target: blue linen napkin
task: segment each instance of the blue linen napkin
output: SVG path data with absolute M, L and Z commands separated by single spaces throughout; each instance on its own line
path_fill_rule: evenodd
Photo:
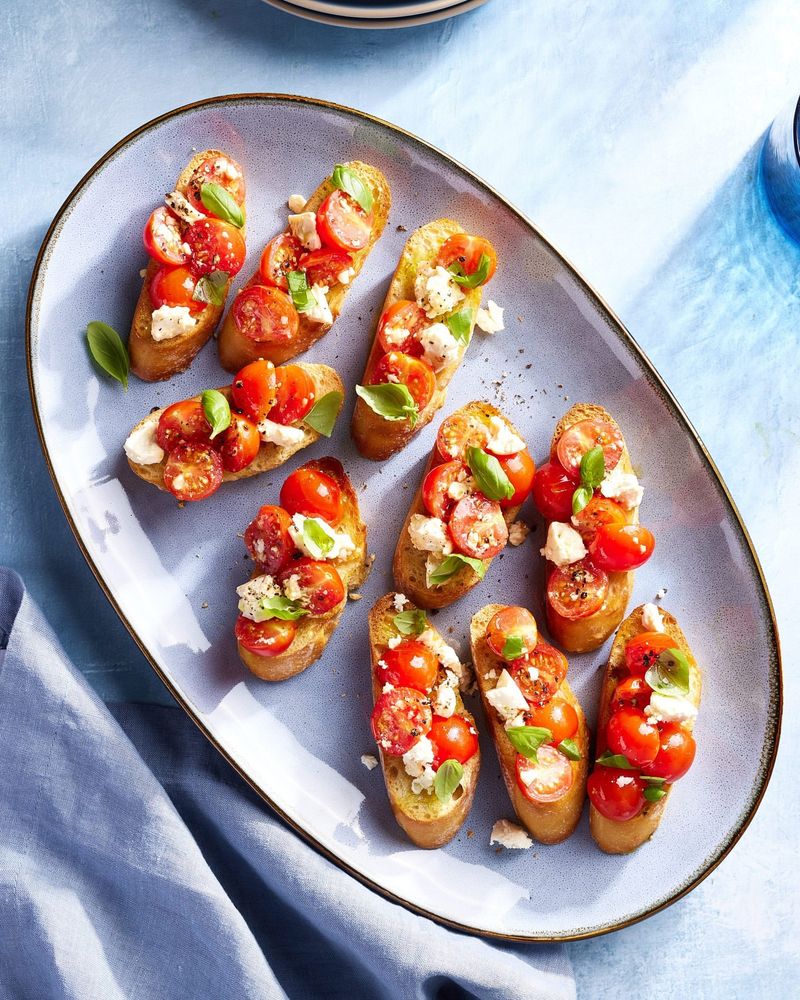
M 0 996 L 11 998 L 222 998 L 459 998 L 572 1000 L 576 991 L 563 947 L 495 943 L 452 932 L 379 897 L 320 855 L 275 817 L 211 746 L 180 709 L 132 705 L 104 706 L 67 658 L 46 621 L 15 572 L 0 568 L 0 715 Z

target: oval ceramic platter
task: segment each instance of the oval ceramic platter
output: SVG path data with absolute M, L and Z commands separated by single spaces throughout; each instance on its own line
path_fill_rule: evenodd
M 60 211 L 43 243 L 30 289 L 28 327 L 31 390 L 43 446 L 66 515 L 100 584 L 160 676 L 211 741 L 284 819 L 328 856 L 377 891 L 435 919 L 471 932 L 528 940 L 577 938 L 615 929 L 655 912 L 694 887 L 730 849 L 754 813 L 771 772 L 781 720 L 780 664 L 774 618 L 755 554 L 715 467 L 667 389 L 615 316 L 534 226 L 483 182 L 437 150 L 386 123 L 338 106 L 281 95 L 244 95 L 207 101 L 166 114 L 125 138 L 88 172 Z M 396 539 L 439 422 L 428 426 L 407 449 L 380 465 L 359 458 L 348 436 L 354 396 L 390 276 L 409 230 L 444 215 L 493 240 L 501 262 L 489 292 L 506 310 L 506 330 L 489 338 L 477 332 L 441 416 L 476 397 L 494 401 L 521 427 L 533 456 L 543 461 L 555 421 L 575 400 L 599 401 L 618 418 L 646 487 L 642 517 L 659 540 L 654 558 L 636 575 L 635 604 L 667 588 L 666 606 L 677 615 L 705 671 L 704 699 L 697 727 L 698 760 L 676 791 L 654 840 L 628 858 L 604 856 L 593 844 L 585 815 L 575 835 L 559 846 L 507 851 L 488 845 L 493 822 L 512 815 L 491 742 L 483 738 L 483 764 L 473 810 L 455 841 L 431 853 L 412 847 L 392 819 L 380 771 L 364 769 L 360 755 L 373 752 L 367 625 L 370 604 L 392 587 L 390 567 Z M 140 284 L 142 225 L 196 148 L 228 150 L 247 170 L 249 258 L 238 282 L 252 270 L 265 241 L 285 225 L 287 196 L 311 191 L 337 162 L 356 158 L 376 164 L 390 180 L 393 202 L 389 225 L 352 290 L 338 323 L 304 358 L 336 366 L 349 391 L 334 438 L 322 440 L 274 473 L 229 484 L 209 500 L 184 507 L 131 474 L 121 447 L 130 428 L 150 409 L 228 381 L 210 342 L 187 373 L 166 383 L 145 384 L 132 377 L 129 392 L 98 374 L 87 355 L 83 331 L 94 318 L 127 332 Z M 319 662 L 295 679 L 272 686 L 251 676 L 239 662 L 232 631 L 237 612 L 235 589 L 248 575 L 241 533 L 260 505 L 277 501 L 278 488 L 292 467 L 327 453 L 340 457 L 358 491 L 375 568 Z M 542 531 L 529 500 L 521 515 L 536 527 L 526 543 L 496 559 L 483 583 L 434 622 L 464 656 L 471 614 L 490 601 L 528 604 L 542 623 Z M 606 649 L 571 659 L 570 680 L 592 720 Z

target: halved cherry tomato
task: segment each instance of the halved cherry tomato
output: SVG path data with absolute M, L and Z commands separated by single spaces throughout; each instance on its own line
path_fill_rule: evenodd
M 367 246 L 372 228 L 372 219 L 350 195 L 340 189 L 336 189 L 323 200 L 317 213 L 317 231 L 325 247 L 333 247 L 347 251 L 357 251 Z
M 383 384 L 389 382 L 395 382 L 405 385 L 420 410 L 424 408 L 430 400 L 436 387 L 436 381 L 434 372 L 430 365 L 422 359 L 396 351 L 391 351 L 380 358 L 374 369 L 372 384 Z
M 548 601 L 553 610 L 568 620 L 577 620 L 593 614 L 601 608 L 608 592 L 609 582 L 607 574 L 585 559 L 571 565 L 554 568 L 548 579 L 547 586 Z
M 299 365 L 280 365 L 275 371 L 277 383 L 275 404 L 269 412 L 268 417 L 273 422 L 286 425 L 302 420 L 312 408 L 316 399 L 316 386 L 311 376 Z
M 290 297 L 284 292 L 276 287 L 260 285 L 252 285 L 241 290 L 235 298 L 232 309 L 232 317 L 240 333 L 248 339 L 257 343 L 280 344 L 290 341 L 297 333 L 299 325 L 299 317 Z
M 203 311 L 206 304 L 200 301 L 196 301 L 192 297 L 197 280 L 188 267 L 169 267 L 163 266 L 155 273 L 150 284 L 149 295 L 155 309 L 165 306 L 175 307 L 186 306 L 192 314 Z
M 567 473 L 578 482 L 580 478 L 580 464 L 584 454 L 599 445 L 603 450 L 606 474 L 618 464 L 624 448 L 624 442 L 619 428 L 610 422 L 589 419 L 578 422 L 564 432 L 557 443 L 556 449 L 558 460 Z
M 677 781 L 687 773 L 693 762 L 696 750 L 696 744 L 692 734 L 676 723 L 666 723 L 659 727 L 660 744 L 657 756 L 653 762 L 642 769 L 643 774 L 653 777 L 662 777 L 669 783 Z
M 180 265 L 186 262 L 188 255 L 183 249 L 183 239 L 178 218 L 165 206 L 160 206 L 151 214 L 145 227 L 143 236 L 145 248 L 150 257 L 160 263 L 168 265 Z
M 573 783 L 573 770 L 568 759 L 551 745 L 544 745 L 538 749 L 536 762 L 518 753 L 516 759 L 516 776 L 518 786 L 527 799 L 536 804 L 543 804 L 558 801 L 569 791 Z
M 309 287 L 317 284 L 331 287 L 339 282 L 339 275 L 352 267 L 353 263 L 352 255 L 344 251 L 323 248 L 303 254 L 299 261 L 299 268 L 305 271 Z
M 241 471 L 252 463 L 259 452 L 261 441 L 258 429 L 255 423 L 243 414 L 232 411 L 230 425 L 221 435 L 219 448 L 224 470 L 235 473 Z
M 611 716 L 607 725 L 606 736 L 607 744 L 614 754 L 623 754 L 631 764 L 640 767 L 650 764 L 654 761 L 659 751 L 660 742 L 658 728 L 650 722 L 644 712 L 632 707 L 618 709 Z
M 622 525 L 628 523 L 625 511 L 619 503 L 596 494 L 589 502 L 574 518 L 573 523 L 587 545 L 593 541 L 599 529 L 607 525 Z
M 210 214 L 201 199 L 200 194 L 203 185 L 207 183 L 215 183 L 225 188 L 239 205 L 243 204 L 245 196 L 245 184 L 242 170 L 238 163 L 227 157 L 216 155 L 212 155 L 204 159 L 194 170 L 187 187 L 186 194 L 187 200 L 199 211 L 206 215 Z
M 496 251 L 493 246 L 486 238 L 460 233 L 448 238 L 440 249 L 436 263 L 448 269 L 453 264 L 459 264 L 465 275 L 471 275 L 477 270 L 481 257 L 485 254 L 489 259 L 489 266 L 486 280 L 483 284 L 489 281 L 495 272 L 497 261 Z
M 385 352 L 396 351 L 421 357 L 423 350 L 417 335 L 431 325 L 424 311 L 414 300 L 399 300 L 391 305 L 382 315 L 379 322 L 377 334 L 379 344 Z M 406 330 L 406 335 L 399 339 L 397 334 L 392 331 Z
M 328 562 L 303 558 L 284 568 L 278 579 L 282 585 L 291 577 L 295 579 L 302 593 L 297 599 L 302 607 L 306 609 L 313 615 L 322 615 L 331 612 L 345 601 L 346 592 L 343 582 L 335 566 Z
M 200 400 L 190 399 L 177 402 L 168 406 L 160 416 L 156 431 L 156 439 L 159 446 L 166 452 L 172 451 L 179 443 L 194 442 L 209 443 L 212 429 L 205 416 Z
M 498 461 L 501 467 L 506 474 L 515 491 L 511 498 L 505 498 L 500 501 L 501 508 L 505 509 L 521 505 L 530 493 L 535 473 L 535 464 L 526 449 L 509 456 L 499 456 Z
M 496 612 L 488 624 L 486 638 L 489 648 L 498 656 L 510 662 L 526 655 L 536 648 L 538 640 L 538 628 L 534 617 L 527 608 L 516 606 L 507 606 Z M 506 652 L 506 645 L 510 640 L 514 649 L 510 656 Z
M 568 663 L 564 654 L 541 638 L 531 653 L 511 663 L 511 674 L 526 699 L 534 706 L 543 707 L 553 698 L 567 673 Z
M 639 778 L 635 771 L 596 766 L 587 783 L 587 790 L 591 803 L 604 817 L 616 821 L 624 822 L 637 816 L 645 805 L 644 784 Z
M 508 539 L 508 529 L 498 502 L 488 500 L 480 494 L 471 494 L 458 501 L 452 512 L 449 523 L 450 533 L 458 549 L 467 556 L 482 559 L 494 558 L 505 546 Z
M 432 714 L 429 698 L 423 693 L 408 687 L 397 687 L 380 696 L 375 705 L 371 717 L 371 726 L 374 737 L 381 750 L 388 754 L 400 756 L 406 753 L 420 737 L 429 734 L 432 722 Z
M 642 710 L 649 704 L 652 690 L 644 680 L 643 676 L 630 676 L 621 681 L 617 686 L 614 692 L 611 703 L 611 710 L 616 711 L 621 708 L 630 707 Z
M 663 632 L 643 632 L 629 640 L 625 648 L 625 657 L 626 665 L 631 675 L 642 678 L 662 653 L 675 646 L 675 642 L 670 636 Z
M 295 271 L 299 269 L 299 260 L 303 253 L 303 246 L 296 237 L 288 233 L 281 233 L 270 241 L 266 246 L 262 254 L 259 267 L 261 279 L 268 285 L 278 287 L 286 291 L 288 287 L 287 275 L 289 271 Z
M 422 492 L 422 497 L 424 505 L 429 514 L 445 521 L 449 519 L 450 514 L 457 501 L 468 492 L 465 482 L 471 474 L 467 466 L 460 462 L 453 461 L 441 464 L 430 470 L 423 481 Z M 453 486 L 453 493 L 449 492 Z
M 301 467 L 289 475 L 281 488 L 280 495 L 281 505 L 291 514 L 299 513 L 309 517 L 319 517 L 332 525 L 338 524 L 343 514 L 343 506 L 340 486 L 332 477 L 314 469 Z
M 578 716 L 573 706 L 567 701 L 560 697 L 554 697 L 545 705 L 534 709 L 526 716 L 526 724 L 549 729 L 553 737 L 551 743 L 556 746 L 565 739 L 573 738 L 578 729 Z
M 444 462 L 455 460 L 464 461 L 468 447 L 484 448 L 488 440 L 489 432 L 487 423 L 473 413 L 464 414 L 457 412 L 444 420 L 440 426 L 436 440 L 436 450 Z
M 655 544 L 655 538 L 648 529 L 636 524 L 615 524 L 602 525 L 598 530 L 594 539 L 589 546 L 590 557 L 596 566 L 608 572 L 633 570 L 644 564 L 651 557 Z
M 539 512 L 545 519 L 562 522 L 569 522 L 572 515 L 572 498 L 576 487 L 574 482 L 557 462 L 549 462 L 540 466 L 536 471 L 533 482 L 533 493 L 534 501 Z
M 243 367 L 236 375 L 232 383 L 231 392 L 234 405 L 253 421 L 257 423 L 268 415 L 277 400 L 276 391 L 277 384 L 276 369 L 272 362 L 259 359 Z
M 238 642 L 249 652 L 256 655 L 267 657 L 278 655 L 288 649 L 296 635 L 297 626 L 295 621 L 288 620 L 270 619 L 260 622 L 255 622 L 240 614 L 235 626 L 235 636 Z
M 403 686 L 414 688 L 421 691 L 430 691 L 436 680 L 439 667 L 438 657 L 426 646 L 417 640 L 408 640 L 393 648 L 387 648 L 380 658 L 386 666 L 380 670 L 383 683 L 389 683 L 396 687 Z
M 446 718 L 434 715 L 428 736 L 434 748 L 434 760 L 432 766 L 436 769 L 449 758 L 464 764 L 478 751 L 478 737 L 474 726 L 462 716 L 456 715 Z
M 246 252 L 245 242 L 238 228 L 222 220 L 210 217 L 198 221 L 190 225 L 183 234 L 183 240 L 191 249 L 189 266 L 193 273 L 199 277 L 218 270 L 225 272 L 232 277 L 238 274 L 245 260 Z
M 223 470 L 219 453 L 209 445 L 193 442 L 184 442 L 176 446 L 168 456 L 163 472 L 164 486 L 178 499 L 184 501 L 198 501 L 204 499 L 216 491 L 222 483 Z
M 245 531 L 244 542 L 253 561 L 264 573 L 275 576 L 289 564 L 295 551 L 295 545 L 288 530 L 292 523 L 289 513 L 281 507 L 270 505 L 263 505 Z

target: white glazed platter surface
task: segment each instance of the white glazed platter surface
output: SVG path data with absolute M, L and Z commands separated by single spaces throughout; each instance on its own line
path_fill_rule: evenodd
M 694 887 L 723 858 L 752 817 L 771 773 L 780 723 L 780 667 L 774 619 L 755 555 L 716 470 L 668 391 L 613 314 L 536 228 L 483 182 L 433 148 L 389 125 L 332 104 L 278 95 L 239 95 L 182 108 L 140 128 L 99 161 L 71 194 L 44 240 L 31 285 L 28 312 L 29 377 L 38 426 L 59 497 L 81 548 L 117 611 L 174 695 L 224 755 L 294 828 L 369 886 L 431 917 L 476 933 L 531 940 L 564 939 L 603 933 L 647 916 Z M 576 400 L 599 402 L 618 418 L 646 490 L 640 517 L 658 538 L 654 557 L 637 575 L 632 607 L 667 589 L 664 605 L 678 617 L 706 674 L 696 763 L 676 788 L 656 838 L 629 858 L 607 857 L 594 848 L 585 814 L 574 836 L 559 846 L 507 852 L 488 845 L 495 820 L 513 817 L 490 740 L 482 737 L 482 768 L 473 809 L 458 837 L 444 849 L 428 853 L 410 845 L 392 819 L 379 769 L 368 772 L 359 757 L 375 750 L 368 726 L 371 706 L 366 618 L 370 605 L 391 587 L 391 558 L 397 535 L 434 438 L 437 419 L 404 451 L 382 464 L 360 458 L 348 437 L 354 384 L 359 381 L 383 298 L 408 230 L 444 215 L 493 240 L 501 263 L 487 293 L 506 309 L 506 330 L 490 338 L 477 332 L 441 416 L 476 397 L 494 401 L 518 425 L 536 461 L 545 460 L 553 425 Z M 184 507 L 131 474 L 121 448 L 128 431 L 149 409 L 227 382 L 212 341 L 185 375 L 152 386 L 132 378 L 129 392 L 98 376 L 85 351 L 84 329 L 97 318 L 126 333 L 140 285 L 142 226 L 196 148 L 224 148 L 245 167 L 248 187 L 248 259 L 236 286 L 253 272 L 264 243 L 285 225 L 287 196 L 312 191 L 337 161 L 359 158 L 381 167 L 393 187 L 391 221 L 355 283 L 334 329 L 302 357 L 336 366 L 349 392 L 333 439 L 320 441 L 274 473 L 226 485 L 210 500 Z M 259 682 L 240 665 L 232 633 L 236 612 L 235 587 L 249 576 L 241 533 L 260 505 L 276 502 L 280 485 L 290 470 L 324 453 L 340 457 L 357 490 L 376 563 L 359 602 L 352 602 L 322 659 L 299 677 L 275 686 Z M 527 543 L 496 558 L 481 587 L 432 618 L 439 630 L 468 659 L 468 620 L 489 601 L 528 604 L 542 623 L 542 529 L 529 500 L 521 513 L 535 527 Z M 592 724 L 606 648 L 570 659 L 570 681 Z

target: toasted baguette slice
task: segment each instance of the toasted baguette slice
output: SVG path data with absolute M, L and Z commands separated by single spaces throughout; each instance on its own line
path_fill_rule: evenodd
M 386 753 L 379 748 L 380 759 L 391 808 L 398 823 L 413 843 L 420 847 L 429 849 L 441 847 L 455 837 L 468 815 L 474 798 L 480 766 L 480 749 L 463 765 L 464 771 L 461 783 L 448 800 L 440 801 L 433 792 L 413 793 L 412 778 L 406 773 L 402 758 Z M 389 639 L 400 634 L 393 620 L 398 612 L 395 604 L 396 594 L 391 593 L 377 600 L 368 616 L 372 677 L 373 704 L 382 694 L 377 664 L 387 647 Z M 455 714 L 462 715 L 474 725 L 474 719 L 464 706 L 460 693 L 457 689 Z M 412 610 L 413 606 L 407 599 L 402 610 Z M 441 667 L 437 683 L 445 676 Z M 439 634 L 429 623 L 429 630 Z
M 165 380 L 187 369 L 199 351 L 211 337 L 224 311 L 224 302 L 219 305 L 207 304 L 196 316 L 196 324 L 192 330 L 167 340 L 155 341 L 151 333 L 151 319 L 154 307 L 150 297 L 151 281 L 161 266 L 150 258 L 144 276 L 143 283 L 134 313 L 128 344 L 131 371 L 141 379 L 147 381 Z M 181 174 L 174 190 L 185 195 L 193 173 L 203 160 L 216 155 L 228 158 L 226 153 L 212 149 L 195 154 Z M 231 284 L 230 279 L 225 286 L 225 297 L 227 297 Z
M 253 654 L 237 642 L 239 656 L 248 669 L 259 678 L 269 681 L 282 681 L 302 672 L 320 657 L 338 624 L 347 602 L 346 597 L 339 606 L 324 616 L 305 617 L 298 620 L 296 636 L 287 650 L 279 655 L 270 657 Z M 367 578 L 370 567 L 367 559 L 366 544 L 367 529 L 361 518 L 356 494 L 340 462 L 334 458 L 327 457 L 307 462 L 302 468 L 313 469 L 331 476 L 340 487 L 343 504 L 343 517 L 336 530 L 347 532 L 355 543 L 355 550 L 347 556 L 333 561 L 347 592 L 357 589 Z M 253 571 L 251 579 L 259 575 L 258 569 Z
M 319 433 L 301 422 L 304 435 L 302 440 L 296 444 L 280 446 L 272 443 L 261 443 L 258 453 L 252 463 L 239 472 L 223 472 L 223 482 L 228 482 L 260 474 L 279 467 L 289 460 L 294 454 L 316 442 L 321 437 Z M 317 400 L 331 391 L 337 391 L 343 394 L 344 388 L 342 381 L 334 370 L 326 365 L 302 364 L 301 367 L 314 379 Z M 128 463 L 135 474 L 146 481 L 166 491 L 163 474 L 167 459 L 167 455 L 159 463 L 145 465 L 139 464 L 128 459 Z M 158 408 L 153 410 L 134 427 L 134 431 L 148 420 L 159 417 L 165 408 Z M 230 400 L 230 384 L 218 390 Z
M 234 321 L 231 308 L 224 320 L 218 339 L 219 361 L 227 371 L 235 372 L 248 363 L 259 358 L 271 361 L 276 365 L 287 361 L 306 351 L 329 330 L 332 326 L 309 320 L 303 313 L 299 314 L 298 334 L 288 342 L 276 344 L 254 342 L 243 335 Z M 390 211 L 391 197 L 388 181 L 379 169 L 359 161 L 353 161 L 346 164 L 371 190 L 373 197 L 373 223 L 369 241 L 364 248 L 352 254 L 354 276 L 346 285 L 338 282 L 330 287 L 327 298 L 334 322 L 340 313 L 348 290 L 365 263 L 366 259 L 384 230 Z M 309 198 L 303 210 L 316 212 L 334 187 L 329 176 Z M 258 269 L 244 287 L 262 283 Z
M 445 402 L 447 386 L 460 365 L 468 345 L 464 343 L 455 361 L 436 373 L 436 388 L 429 402 L 420 412 L 416 423 L 412 426 L 409 420 L 388 420 L 373 411 L 363 399 L 357 398 L 351 425 L 351 436 L 359 451 L 364 457 L 374 460 L 384 460 L 400 450 L 429 423 Z M 415 300 L 414 284 L 419 266 L 434 259 L 447 238 L 465 231 L 457 222 L 444 218 L 427 224 L 413 232 L 406 243 L 385 299 L 381 315 L 396 302 L 402 300 Z M 457 312 L 469 306 L 474 316 L 469 334 L 474 330 L 475 317 L 481 302 L 482 288 L 465 289 L 465 297 L 453 312 Z M 376 332 L 363 377 L 365 385 L 383 351 L 378 341 Z M 431 322 L 446 322 L 445 315 Z
M 557 643 L 569 652 L 586 652 L 596 649 L 604 643 L 623 619 L 632 594 L 634 575 L 632 571 L 609 573 L 609 588 L 602 606 L 592 616 L 572 621 L 558 614 L 550 605 L 545 593 L 545 603 L 548 628 Z M 551 443 L 550 461 L 557 461 L 556 446 L 561 435 L 571 426 L 587 419 L 606 421 L 618 426 L 613 417 L 602 407 L 595 404 L 577 403 L 563 416 L 556 426 Z M 621 469 L 626 472 L 633 472 L 630 456 L 626 444 L 619 462 Z M 638 523 L 638 507 L 628 512 L 629 523 Z M 545 576 L 545 588 L 554 565 L 548 561 Z
M 607 854 L 624 854 L 633 851 L 653 836 L 661 820 L 672 789 L 670 784 L 663 787 L 666 794 L 655 803 L 647 802 L 642 812 L 632 819 L 620 822 L 605 818 L 594 806 L 590 806 L 590 829 L 595 842 Z M 612 645 L 604 676 L 599 706 L 597 728 L 599 752 L 610 715 L 611 700 L 618 682 L 629 674 L 625 665 L 625 646 L 631 638 L 647 630 L 642 621 L 643 606 L 639 606 L 627 617 L 619 629 Z M 687 698 L 699 709 L 702 690 L 702 674 L 685 637 L 675 618 L 664 609 L 660 609 L 665 630 L 674 641 L 675 647 L 686 656 L 690 667 L 690 686 Z M 686 727 L 693 730 L 693 723 L 686 722 Z
M 507 664 L 491 650 L 486 641 L 487 628 L 493 616 L 505 606 L 494 603 L 481 609 L 472 619 L 470 633 L 473 664 L 485 714 L 489 722 L 504 780 L 514 809 L 520 821 L 537 841 L 547 844 L 558 843 L 570 837 L 579 821 L 585 796 L 589 748 L 589 734 L 584 714 L 567 681 L 563 680 L 558 692 L 574 709 L 578 717 L 578 729 L 574 741 L 581 755 L 580 761 L 569 761 L 574 775 L 572 786 L 562 798 L 553 803 L 537 804 L 530 801 L 519 788 L 516 778 L 516 751 L 508 737 L 502 721 L 486 696 L 495 687 L 498 677 Z
M 466 594 L 482 580 L 475 571 L 466 564 L 443 584 L 436 587 L 428 587 L 426 572 L 427 553 L 413 547 L 408 531 L 411 519 L 416 514 L 426 514 L 422 496 L 422 483 L 435 462 L 437 453 L 435 444 L 423 474 L 421 483 L 412 503 L 400 533 L 393 560 L 393 574 L 396 587 L 422 608 L 435 609 L 449 606 Z M 473 413 L 487 418 L 494 415 L 502 417 L 517 434 L 516 428 L 497 408 L 488 402 L 472 401 L 454 413 Z M 505 520 L 509 527 L 516 518 L 520 508 L 516 506 L 503 512 Z M 492 560 L 484 560 L 488 570 Z

